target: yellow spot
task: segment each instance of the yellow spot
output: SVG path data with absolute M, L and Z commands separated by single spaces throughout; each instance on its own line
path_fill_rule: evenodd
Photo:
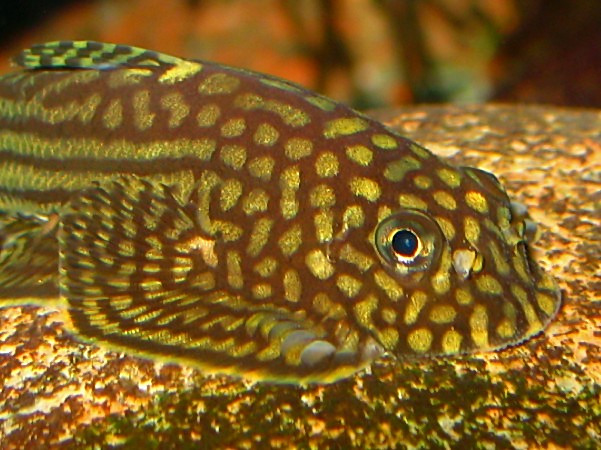
M 496 279 L 490 275 L 486 274 L 482 274 L 476 278 L 475 282 L 477 287 L 480 292 L 487 293 L 493 295 L 499 295 L 503 293 L 502 287 Z
M 133 299 L 131 295 L 120 295 L 118 296 L 114 296 L 110 298 L 110 306 L 115 309 L 120 310 L 124 310 L 130 308 L 133 302 Z
M 368 124 L 366 120 L 356 117 L 352 117 L 350 118 L 340 118 L 332 120 L 326 123 L 324 129 L 324 136 L 328 139 L 354 134 L 364 130 L 368 128 Z
M 241 289 L 243 286 L 243 279 L 241 267 L 241 257 L 237 252 L 233 251 L 229 251 L 226 256 L 227 278 L 228 284 L 232 287 L 236 289 Z
M 557 305 L 556 301 L 548 295 L 538 292 L 536 292 L 536 299 L 539 306 L 542 311 L 548 316 L 554 315 Z
M 309 103 L 315 106 L 324 111 L 332 111 L 337 106 L 334 102 L 327 98 L 322 96 L 316 95 L 317 96 L 306 97 L 305 100 Z
M 215 73 L 204 79 L 200 84 L 198 88 L 199 93 L 206 95 L 227 94 L 234 92 L 238 87 L 240 83 L 239 79 L 225 73 Z
M 412 152 L 422 159 L 426 159 L 430 157 L 432 155 L 429 151 L 422 147 L 416 144 L 411 144 L 410 148 L 411 148 Z
M 133 97 L 134 119 L 134 124 L 138 130 L 143 131 L 151 127 L 155 116 L 155 114 L 150 112 L 150 93 L 148 90 L 136 91 Z
M 377 216 L 377 222 L 380 222 L 388 218 L 392 213 L 392 209 L 387 205 L 383 205 L 378 207 Z
M 122 124 L 123 118 L 123 107 L 120 99 L 119 98 L 111 100 L 102 117 L 103 123 L 108 129 L 114 129 L 118 127 Z
M 306 112 L 292 106 L 291 105 L 274 100 L 268 100 L 258 106 L 258 107 L 277 114 L 286 124 L 296 128 L 301 127 L 309 123 L 310 123 L 310 118 Z
M 479 192 L 474 191 L 470 191 L 465 194 L 465 200 L 468 206 L 474 210 L 478 212 L 483 214 L 488 212 L 488 204 L 485 197 Z
M 428 206 L 426 202 L 417 196 L 412 194 L 400 193 L 399 196 L 399 205 L 404 208 L 408 208 L 421 210 L 426 211 L 428 210 Z
M 338 174 L 339 166 L 339 162 L 337 157 L 331 152 L 325 152 L 320 154 L 316 160 L 315 165 L 316 172 L 319 176 L 324 178 L 336 176 Z
M 202 69 L 202 65 L 196 62 L 184 60 L 178 63 L 167 70 L 159 77 L 158 82 L 166 84 L 174 84 L 185 80 L 199 73 Z
M 337 303 L 332 302 L 328 296 L 324 293 L 318 293 L 314 298 L 312 304 L 313 309 L 319 314 L 326 317 L 330 317 L 336 319 L 340 319 L 345 318 L 347 314 L 343 307 Z
M 381 312 L 381 316 L 384 322 L 385 322 L 390 325 L 392 325 L 396 322 L 397 316 L 397 314 L 395 310 L 391 308 L 384 308 Z
M 246 123 L 244 118 L 234 118 L 230 119 L 221 126 L 221 134 L 223 137 L 230 138 L 237 137 L 243 134 L 246 128 Z
M 426 328 L 419 328 L 410 332 L 407 337 L 407 342 L 409 346 L 414 352 L 419 353 L 423 353 L 427 352 L 430 348 L 432 344 L 433 338 L 432 332 Z
M 436 191 L 433 195 L 434 200 L 441 206 L 446 209 L 451 211 L 456 209 L 457 207 L 456 201 L 452 195 L 445 191 Z
M 542 325 L 531 302 L 529 301 L 527 293 L 518 285 L 512 284 L 511 287 L 511 291 L 514 296 L 518 301 L 525 315 L 529 325 L 528 335 L 531 335 L 542 329 Z
M 214 220 L 213 223 L 213 233 L 220 233 L 224 241 L 229 242 L 235 241 L 239 239 L 242 235 L 243 231 L 240 227 L 230 222 L 218 220 Z
M 447 331 L 446 331 L 442 338 L 442 347 L 443 353 L 448 354 L 454 354 L 459 352 L 461 348 L 461 343 L 463 339 L 462 335 L 458 332 L 452 329 Z
M 416 159 L 410 156 L 407 156 L 400 159 L 393 161 L 389 162 L 386 166 L 384 170 L 384 177 L 389 180 L 395 182 L 402 181 L 405 176 L 408 172 L 420 169 L 422 166 L 420 162 Z
M 298 302 L 300 299 L 302 291 L 302 286 L 300 277 L 297 271 L 293 269 L 290 269 L 285 272 L 283 280 L 284 290 L 284 297 L 287 301 L 294 302 Z
M 361 281 L 349 275 L 343 274 L 338 276 L 336 280 L 336 284 L 338 288 L 342 293 L 344 295 L 349 298 L 354 298 L 358 294 L 361 289 L 362 285 Z
M 416 322 L 421 311 L 425 305 L 428 299 L 426 294 L 422 291 L 415 291 L 412 295 L 406 307 L 404 317 L 404 321 L 406 325 L 411 325 Z
M 527 283 L 530 283 L 531 281 L 525 266 L 524 262 L 524 258 L 517 252 L 512 258 L 514 268 L 522 280 Z
M 455 234 L 455 229 L 453 224 L 446 218 L 439 216 L 433 217 L 441 229 L 446 239 L 450 241 L 454 238 Z
M 435 292 L 440 295 L 447 293 L 450 289 L 450 271 L 452 264 L 452 259 L 450 253 L 450 251 L 446 245 L 442 252 L 439 265 L 439 268 L 435 274 L 431 277 L 431 283 L 433 287 Z
M 291 138 L 286 142 L 285 147 L 285 153 L 287 157 L 295 161 L 310 155 L 313 149 L 313 144 L 310 140 L 302 138 Z
M 288 189 L 282 190 L 282 195 L 280 201 L 280 207 L 283 218 L 287 220 L 294 218 L 297 214 L 299 209 L 299 203 L 295 195 L 295 191 Z
M 350 228 L 354 228 L 361 227 L 365 220 L 365 215 L 361 206 L 357 205 L 352 205 L 347 207 L 343 215 L 343 222 L 346 229 Z
M 266 278 L 271 276 L 277 268 L 278 264 L 275 259 L 271 257 L 265 258 L 254 266 L 254 270 L 262 277 Z
M 199 127 L 209 127 L 214 126 L 216 122 L 220 115 L 220 111 L 219 107 L 215 104 L 207 104 L 202 107 L 197 114 L 197 123 Z
M 222 147 L 220 152 L 221 158 L 225 164 L 236 170 L 241 169 L 246 161 L 247 155 L 246 150 L 244 147 L 237 145 L 226 145 Z
M 387 327 L 382 331 L 378 333 L 379 342 L 380 341 L 384 348 L 389 349 L 394 349 L 398 343 L 399 337 L 399 333 L 395 328 L 391 327 Z
M 420 189 L 429 189 L 432 185 L 432 180 L 430 177 L 423 175 L 416 175 L 413 180 L 414 184 Z
M 452 306 L 448 305 L 435 305 L 430 311 L 429 317 L 432 322 L 439 324 L 447 324 L 453 322 L 456 316 L 456 310 Z
M 502 275 L 506 275 L 509 274 L 510 268 L 505 256 L 501 254 L 499 247 L 496 241 L 490 240 L 488 245 L 498 273 Z
M 255 257 L 259 255 L 269 240 L 271 229 L 273 224 L 273 220 L 268 218 L 263 217 L 256 221 L 253 226 L 253 229 L 250 236 L 248 245 L 246 250 L 248 255 L 252 257 Z
M 229 350 L 229 355 L 236 358 L 243 358 L 257 353 L 257 346 L 254 341 L 250 341 L 240 345 L 237 345 Z
M 257 145 L 272 146 L 276 143 L 279 137 L 279 132 L 271 125 L 267 123 L 261 123 L 257 128 L 254 134 L 253 139 Z
M 280 188 L 285 189 L 298 190 L 300 185 L 300 172 L 298 166 L 292 166 L 285 169 L 282 173 L 280 177 Z
M 234 102 L 234 106 L 246 110 L 250 110 L 260 108 L 264 108 L 265 104 L 264 99 L 260 96 L 256 94 L 252 93 L 247 93 L 236 96 Z
M 262 189 L 258 188 L 251 191 L 243 198 L 242 203 L 242 207 L 244 211 L 247 215 L 251 215 L 260 212 L 264 211 L 268 208 L 269 197 L 267 193 Z
M 538 288 L 548 290 L 556 291 L 557 287 L 552 277 L 546 274 L 543 274 L 540 280 L 538 281 L 537 286 Z
M 172 92 L 162 97 L 160 101 L 162 108 L 169 111 L 169 118 L 167 123 L 169 128 L 174 128 L 179 127 L 184 119 L 189 115 L 190 109 L 183 96 L 180 92 Z
M 362 145 L 356 145 L 352 146 L 346 147 L 346 154 L 349 159 L 359 165 L 364 167 L 368 166 L 371 162 L 373 157 L 373 152 L 368 148 Z
M 463 305 L 469 305 L 473 302 L 473 298 L 469 290 L 465 288 L 458 288 L 455 292 L 455 297 L 458 304 Z
M 498 336 L 505 339 L 509 339 L 515 335 L 516 330 L 514 326 L 510 320 L 503 318 L 500 322 L 496 329 L 496 332 Z
M 455 170 L 446 167 L 438 170 L 437 173 L 438 177 L 448 186 L 452 188 L 456 188 L 460 186 L 461 182 L 461 175 Z
M 275 162 L 273 158 L 268 156 L 258 157 L 250 161 L 247 167 L 251 175 L 260 179 L 264 181 L 269 181 L 271 177 Z
M 510 226 L 511 214 L 510 209 L 504 206 L 499 206 L 497 212 L 499 227 L 504 230 L 509 228 Z
M 396 301 L 400 299 L 403 295 L 403 290 L 401 286 L 390 276 L 386 272 L 382 270 L 377 270 L 374 275 L 374 280 L 378 287 L 384 291 L 384 292 L 391 300 Z
M 329 278 L 333 275 L 335 270 L 333 265 L 330 262 L 327 257 L 322 250 L 314 249 L 307 254 L 305 259 L 305 263 L 313 275 L 320 280 L 324 280 Z
M 316 232 L 316 237 L 319 243 L 328 242 L 332 241 L 333 237 L 333 222 L 334 220 L 333 213 L 329 210 L 325 211 L 319 211 L 314 217 L 314 224 Z
M 302 235 L 301 228 L 299 224 L 295 224 L 286 231 L 281 235 L 278 241 L 278 244 L 283 255 L 287 257 L 295 253 L 298 249 L 302 241 Z
M 220 206 L 222 211 L 226 211 L 230 209 L 236 205 L 239 199 L 242 194 L 242 185 L 239 180 L 233 179 L 229 179 L 224 182 L 221 188 L 220 197 Z
M 356 249 L 349 243 L 345 243 L 340 251 L 339 257 L 341 260 L 352 264 L 359 269 L 360 272 L 365 272 L 372 266 L 374 262 L 372 258 L 368 256 Z
M 465 236 L 467 240 L 473 247 L 478 248 L 477 244 L 479 240 L 481 229 L 479 224 L 477 220 L 471 216 L 466 216 L 464 219 L 464 228 Z
M 381 190 L 379 184 L 375 181 L 371 179 L 363 177 L 353 177 L 350 182 L 350 190 L 355 196 L 362 197 L 371 202 L 375 202 L 379 198 L 381 194 Z
M 371 142 L 376 146 L 382 149 L 393 149 L 397 148 L 398 144 L 396 139 L 390 135 L 386 134 L 376 134 L 371 136 Z
M 469 323 L 471 331 L 471 336 L 477 348 L 484 349 L 489 348 L 488 329 L 488 315 L 486 309 L 483 305 L 476 305 L 469 319 Z
M 369 329 L 373 328 L 374 326 L 372 319 L 372 315 L 374 311 L 378 308 L 378 298 L 370 294 L 366 299 L 355 304 L 353 308 L 355 317 L 360 324 Z
M 311 206 L 318 208 L 327 208 L 332 206 L 336 203 L 336 198 L 333 189 L 329 186 L 324 184 L 320 184 L 311 190 L 309 197 Z
M 252 295 L 255 299 L 264 299 L 270 297 L 272 294 L 272 288 L 270 284 L 265 283 L 262 283 L 254 285 L 251 287 Z

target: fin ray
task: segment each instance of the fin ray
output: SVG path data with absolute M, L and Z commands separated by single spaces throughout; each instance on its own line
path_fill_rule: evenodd
M 68 304 L 72 323 L 83 337 L 157 358 L 172 360 L 182 359 L 209 371 L 243 373 L 247 376 L 260 373 L 260 378 L 278 381 L 325 380 L 328 374 L 337 379 L 357 370 L 356 362 L 335 355 L 336 347 L 327 340 L 326 331 L 303 316 L 272 304 L 263 304 L 246 297 L 244 290 L 233 291 L 226 281 L 224 265 L 213 252 L 223 242 L 203 231 L 196 216 L 167 186 L 155 184 L 133 176 L 98 185 L 81 192 L 68 203 L 61 217 L 60 248 L 60 294 Z

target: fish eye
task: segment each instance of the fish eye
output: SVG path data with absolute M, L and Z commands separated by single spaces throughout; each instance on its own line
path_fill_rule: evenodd
M 419 252 L 421 245 L 420 239 L 414 231 L 409 229 L 398 229 L 391 232 L 390 244 L 392 249 L 399 259 L 415 257 Z
M 424 273 L 438 261 L 444 242 L 443 234 L 438 225 L 433 219 L 421 211 L 413 210 L 403 210 L 385 218 L 376 227 L 374 236 L 376 249 L 378 254 L 388 268 L 401 276 L 406 275 Z

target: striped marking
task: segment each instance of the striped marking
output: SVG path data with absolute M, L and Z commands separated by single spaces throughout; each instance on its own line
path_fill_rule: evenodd
M 117 161 L 115 167 L 123 164 L 123 159 L 133 163 L 140 162 L 156 162 L 161 165 L 168 163 L 170 159 L 179 158 L 192 158 L 203 161 L 208 161 L 215 150 L 216 142 L 211 138 L 190 139 L 184 138 L 171 140 L 167 146 L 164 140 L 152 140 L 144 142 L 134 142 L 123 139 L 105 141 L 91 137 L 81 138 L 44 138 L 35 133 L 21 133 L 5 130 L 0 130 L 0 151 L 3 155 L 3 159 L 13 158 L 23 160 L 27 157 L 31 158 L 31 165 L 40 165 L 70 170 L 76 169 L 85 170 L 88 165 L 108 165 Z M 118 172 L 117 168 L 109 170 Z

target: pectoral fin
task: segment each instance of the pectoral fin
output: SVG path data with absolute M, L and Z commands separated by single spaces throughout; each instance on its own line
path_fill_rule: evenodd
M 318 379 L 336 369 L 337 378 L 356 370 L 349 361 L 336 357 L 334 344 L 327 339 L 323 330 L 300 314 L 269 304 L 262 304 L 246 295 L 245 288 L 233 289 L 227 283 L 223 243 L 215 236 L 207 235 L 198 222 L 197 205 L 180 203 L 170 187 L 128 177 L 84 191 L 70 202 L 61 218 L 60 245 L 60 292 L 69 305 L 72 322 L 80 334 L 94 341 L 103 342 L 148 356 L 172 361 L 181 359 L 212 372 L 232 372 L 254 378 L 288 381 Z
M 42 217 L 21 215 L 10 215 L 0 212 L 0 304 L 7 305 L 29 303 L 43 303 L 58 299 L 58 246 L 56 235 L 58 216 Z

